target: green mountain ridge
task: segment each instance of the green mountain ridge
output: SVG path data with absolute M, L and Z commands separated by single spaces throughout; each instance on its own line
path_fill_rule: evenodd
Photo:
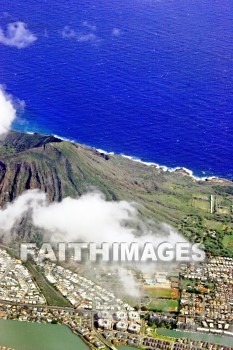
M 222 243 L 225 236 L 232 237 L 232 224 L 233 184 L 230 180 L 218 179 L 203 181 L 198 181 L 191 177 L 183 169 L 172 172 L 165 172 L 155 166 L 149 166 L 123 157 L 119 155 L 106 155 L 94 149 L 77 143 L 65 141 L 53 136 L 45 136 L 38 134 L 28 134 L 12 131 L 0 140 L 0 203 L 1 207 L 10 202 L 26 190 L 31 189 L 40 189 L 47 193 L 49 201 L 59 201 L 68 196 L 77 197 L 94 188 L 103 192 L 108 200 L 126 200 L 140 203 L 139 211 L 146 218 L 158 222 L 164 222 L 173 226 L 193 240 L 204 239 L 216 231 L 219 239 L 214 244 L 218 243 L 220 252 L 228 255 L 232 253 L 232 239 L 227 240 L 229 247 Z M 214 200 L 213 205 L 214 211 L 210 214 L 211 206 L 210 199 L 212 194 Z M 212 247 L 208 250 L 214 253 Z

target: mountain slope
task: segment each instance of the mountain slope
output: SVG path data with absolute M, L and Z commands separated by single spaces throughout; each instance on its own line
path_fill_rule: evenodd
M 141 204 L 140 210 L 145 217 L 161 222 L 165 222 L 179 228 L 186 216 L 194 215 L 213 223 L 213 229 L 215 226 L 214 222 L 232 221 L 231 211 L 222 216 L 217 213 L 211 214 L 199 206 L 193 205 L 193 196 L 208 198 L 212 195 L 218 195 L 221 200 L 232 201 L 233 182 L 225 180 L 205 181 L 196 181 L 182 170 L 171 173 L 162 171 L 154 166 L 149 166 L 115 155 L 106 155 L 94 149 L 75 143 L 64 141 L 52 136 L 44 136 L 37 134 L 32 135 L 11 131 L 0 143 L 0 205 L 13 200 L 25 190 L 38 188 L 46 192 L 50 201 L 59 201 L 68 196 L 77 197 L 94 187 L 102 191 L 108 199 L 118 200 L 123 199 L 137 202 Z

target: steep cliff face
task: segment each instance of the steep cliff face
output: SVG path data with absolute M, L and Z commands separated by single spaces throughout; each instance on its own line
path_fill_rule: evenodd
M 52 149 L 51 146 L 55 142 L 59 144 L 62 141 L 54 137 L 45 137 L 37 134 L 33 135 L 28 135 L 12 132 L 10 132 L 5 139 L 0 142 L 0 204 L 2 205 L 7 202 L 11 201 L 25 190 L 38 188 L 44 191 L 48 194 L 50 200 L 61 200 L 61 186 L 60 179 L 55 166 L 49 161 L 55 160 L 53 152 L 57 149 Z M 32 149 L 39 156 L 41 152 L 41 157 L 31 155 Z M 46 157 L 46 153 L 49 153 L 50 148 L 52 157 Z
M 199 209 L 193 207 L 191 201 L 192 193 L 202 193 L 206 195 L 215 194 L 217 188 L 233 188 L 233 183 L 229 181 L 224 181 L 216 183 L 207 181 L 196 182 L 182 171 L 171 173 L 162 171 L 153 166 L 147 166 L 116 155 L 107 156 L 91 148 L 71 142 L 64 141 L 52 136 L 44 136 L 37 134 L 27 134 L 11 131 L 4 139 L 0 140 L 0 205 L 2 206 L 6 203 L 13 200 L 24 191 L 30 189 L 39 189 L 46 192 L 50 201 L 59 201 L 68 196 L 76 197 L 94 187 L 104 192 L 108 199 L 123 199 L 136 201 L 142 204 L 141 210 L 146 217 L 176 225 L 187 215 L 200 213 Z

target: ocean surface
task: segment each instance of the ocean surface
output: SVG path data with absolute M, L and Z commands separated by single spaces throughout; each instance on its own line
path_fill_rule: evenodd
M 5 84 L 8 92 L 25 102 L 25 108 L 15 123 L 14 128 L 19 130 L 51 133 L 108 151 L 134 156 L 143 160 L 173 167 L 180 166 L 190 169 L 198 176 L 210 176 L 214 175 L 233 179 L 233 0 L 73 0 L 65 1 L 51 0 L 29 1 L 13 0 L 1 0 L 0 9 L 0 27 L 5 30 L 8 23 L 19 21 L 26 23 L 29 29 L 38 39 L 29 46 L 21 49 L 0 44 L 0 83 Z

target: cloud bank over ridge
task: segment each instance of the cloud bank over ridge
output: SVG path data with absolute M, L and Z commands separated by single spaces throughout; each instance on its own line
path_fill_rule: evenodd
M 33 225 L 41 229 L 45 234 L 44 239 L 54 242 L 73 242 L 78 241 L 102 243 L 107 242 L 111 244 L 114 242 L 124 242 L 128 243 L 137 242 L 140 244 L 147 242 L 152 242 L 156 245 L 166 240 L 174 244 L 181 241 L 186 241 L 178 232 L 168 225 L 162 224 L 160 232 L 152 232 L 147 224 L 140 217 L 136 203 L 124 201 L 107 201 L 104 195 L 100 192 L 89 192 L 76 199 L 68 197 L 59 202 L 53 203 L 48 203 L 46 194 L 38 190 L 28 190 L 16 199 L 13 203 L 9 203 L 6 207 L 0 210 L 0 226 L 6 237 L 9 236 L 9 232 L 26 214 L 30 212 Z
M 38 190 L 28 190 L 16 199 L 13 203 L 9 203 L 6 207 L 0 210 L 0 234 L 4 242 L 14 238 L 14 228 L 26 215 L 30 214 L 33 225 L 40 229 L 45 242 L 59 243 L 60 242 L 84 242 L 88 243 L 93 242 L 100 244 L 104 242 L 111 244 L 116 242 L 120 243 L 125 242 L 129 244 L 137 241 L 141 247 L 147 242 L 151 242 L 154 246 L 158 246 L 162 242 L 167 241 L 173 244 L 186 241 L 178 232 L 168 225 L 162 224 L 160 230 L 156 232 L 152 232 L 146 223 L 140 218 L 137 205 L 126 201 L 107 201 L 102 193 L 96 191 L 87 193 L 76 199 L 68 197 L 57 203 L 50 203 L 47 201 L 46 194 Z M 133 274 L 127 270 L 127 260 L 125 264 L 117 263 L 117 268 L 117 272 L 125 293 L 134 297 L 139 297 L 141 292 Z M 144 272 L 153 272 L 155 267 L 155 262 L 143 265 L 138 263 L 131 262 L 130 266 Z M 108 264 L 109 272 L 116 267 L 116 264 Z M 169 269 L 174 265 L 170 263 L 162 268 Z M 161 264 L 158 261 L 157 268 L 161 268 Z

